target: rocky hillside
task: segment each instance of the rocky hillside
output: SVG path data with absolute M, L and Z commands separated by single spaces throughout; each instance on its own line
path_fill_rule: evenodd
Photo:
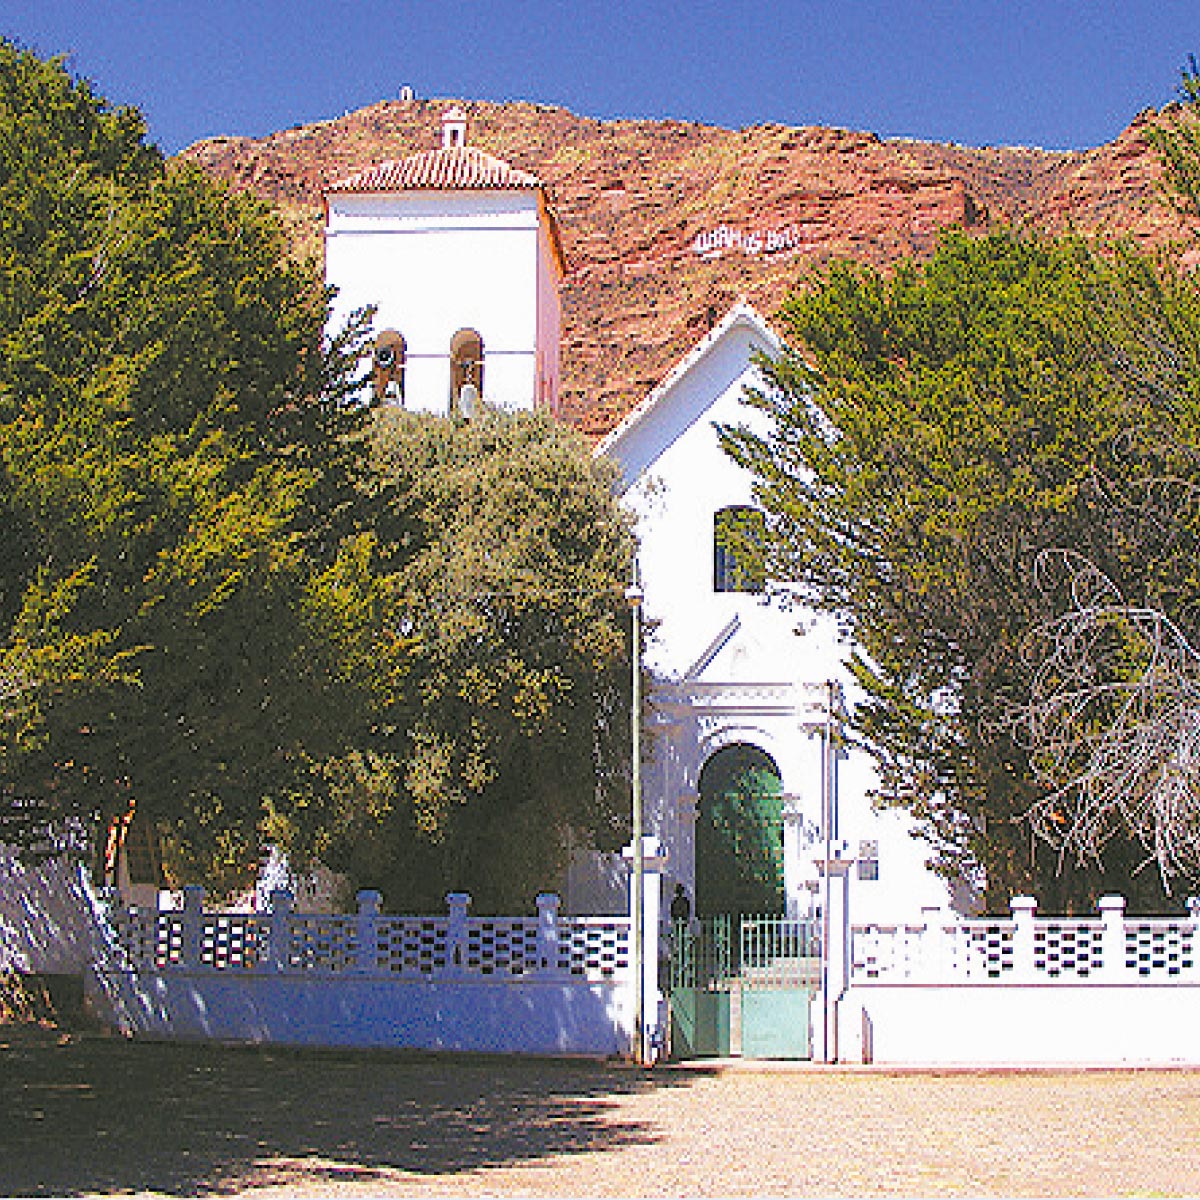
M 1024 148 L 973 148 L 876 137 L 872 134 L 817 127 L 756 126 L 738 131 L 675 121 L 597 121 L 546 105 L 461 102 L 470 115 L 469 140 L 543 179 L 559 219 L 571 271 L 564 290 L 564 402 L 568 417 L 593 436 L 608 431 L 739 294 L 770 315 L 809 272 L 835 257 L 847 256 L 882 265 L 930 252 L 940 230 L 953 225 L 983 229 L 997 222 L 1026 222 L 1046 231 L 1131 236 L 1151 246 L 1179 238 L 1179 223 L 1158 197 L 1158 166 L 1144 133 L 1154 114 L 1144 114 L 1112 142 L 1087 152 L 1053 152 Z M 184 153 L 216 174 L 275 203 L 292 229 L 298 252 L 320 255 L 323 187 L 377 161 L 427 150 L 438 142 L 440 114 L 453 100 L 386 101 L 332 121 L 299 127 L 260 139 L 220 138 L 199 143 Z

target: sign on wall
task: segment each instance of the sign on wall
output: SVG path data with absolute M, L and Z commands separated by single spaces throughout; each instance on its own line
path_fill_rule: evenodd
M 698 256 L 706 259 L 719 257 L 728 250 L 738 251 L 751 256 L 762 254 L 774 254 L 789 250 L 799 249 L 804 243 L 803 234 L 794 226 L 770 229 L 744 230 L 725 225 L 720 226 L 698 233 L 692 243 L 693 252 Z

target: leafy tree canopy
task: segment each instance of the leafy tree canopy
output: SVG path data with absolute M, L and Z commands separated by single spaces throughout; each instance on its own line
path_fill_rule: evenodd
M 366 320 L 325 344 L 326 297 L 311 267 L 290 262 L 278 223 L 258 202 L 220 187 L 189 166 L 163 164 L 133 110 L 114 110 L 62 69 L 0 42 L 0 796 L 0 837 L 31 837 L 19 815 L 96 824 L 129 809 L 165 836 L 173 883 L 195 878 L 222 892 L 249 882 L 265 838 L 281 843 L 298 866 L 317 858 L 384 892 L 390 907 L 440 908 L 448 888 L 468 888 L 481 908 L 526 907 L 565 863 L 571 837 L 609 849 L 624 840 L 628 751 L 628 619 L 621 599 L 633 538 L 613 498 L 611 477 L 580 437 L 542 417 L 488 413 L 469 424 L 361 408 L 355 376 Z
M 369 743 L 328 767 L 331 807 L 310 825 L 318 833 L 307 849 L 363 884 L 381 888 L 388 906 L 408 910 L 440 909 L 447 888 L 467 889 L 481 911 L 523 910 L 565 867 L 572 836 L 609 850 L 628 837 L 629 619 L 622 599 L 632 548 L 631 532 L 613 496 L 611 471 L 594 460 L 581 436 L 542 415 L 488 411 L 468 424 L 385 409 L 377 414 L 373 437 L 374 459 L 387 509 L 385 541 L 397 558 L 385 623 L 395 636 L 412 640 L 411 687 L 396 698 Z
M 188 167 L 165 168 L 134 110 L 114 109 L 60 67 L 0 42 L 0 783 L 10 796 L 36 797 L 47 818 L 106 816 L 136 802 L 139 815 L 170 830 L 181 861 L 231 879 L 253 865 L 264 799 L 303 786 L 313 762 L 345 749 L 357 713 L 365 720 L 389 665 L 367 647 L 379 588 L 362 510 L 363 451 L 354 441 L 362 416 L 347 400 L 355 334 L 323 350 L 326 301 L 312 271 L 288 263 L 279 226 L 259 202 L 226 191 Z
M 1048 905 L 1087 907 L 1101 890 L 1133 891 L 1133 902 L 1158 903 L 1162 897 L 1153 871 L 1129 878 L 1145 854 L 1124 836 L 1110 842 L 1103 867 L 1061 861 L 1032 837 L 1027 817 L 1040 792 L 1025 750 L 1004 724 L 1004 706 L 1028 681 L 1021 650 L 1030 629 L 1065 606 L 1070 578 L 1047 568 L 1049 551 L 1074 551 L 1141 595 L 1170 592 L 1176 609 L 1196 599 L 1192 529 L 1163 528 L 1128 488 L 1148 476 L 1159 447 L 1144 432 L 1137 401 L 1098 346 L 1119 344 L 1103 298 L 1136 287 L 1144 298 L 1171 286 L 1156 268 L 1129 254 L 1105 264 L 1078 240 L 1050 241 L 1005 230 L 978 239 L 952 233 L 926 265 L 902 265 L 890 279 L 869 268 L 838 264 L 782 310 L 791 351 L 765 366 L 769 387 L 750 401 L 771 419 L 767 437 L 726 429 L 726 446 L 758 479 L 758 495 L 768 515 L 767 553 L 773 577 L 798 580 L 811 599 L 841 616 L 858 649 L 851 665 L 867 696 L 857 715 L 858 734 L 877 756 L 887 799 L 910 808 L 937 848 L 940 868 L 957 877 L 985 873 L 988 904 L 1002 909 L 1013 892 L 1032 890 Z
M 1062 852 L 1084 860 L 1107 857 L 1111 843 L 1131 830 L 1174 891 L 1195 890 L 1200 877 L 1200 761 L 1196 741 L 1200 721 L 1197 521 L 1200 513 L 1200 297 L 1193 275 L 1179 274 L 1168 255 L 1155 262 L 1124 253 L 1117 284 L 1097 297 L 1102 333 L 1097 343 L 1121 392 L 1125 428 L 1121 439 L 1125 472 L 1113 478 L 1103 509 L 1112 530 L 1142 561 L 1142 570 L 1123 577 L 1089 553 L 1072 553 L 1064 564 L 1072 589 L 1067 605 L 1032 631 L 1026 653 L 1032 683 L 1013 713 L 1013 725 L 1032 752 L 1031 765 L 1045 791 L 1032 812 L 1036 829 Z M 1164 164 L 1165 196 L 1195 229 L 1200 212 L 1200 78 L 1194 57 L 1183 75 L 1182 104 L 1169 107 L 1147 131 Z

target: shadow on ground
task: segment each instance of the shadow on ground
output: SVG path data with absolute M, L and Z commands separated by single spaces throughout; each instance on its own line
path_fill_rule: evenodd
M 386 1054 L 152 1044 L 97 1037 L 56 1035 L 0 1025 L 0 1195 L 32 1195 L 153 1191 L 166 1193 L 217 1195 L 253 1187 L 394 1179 L 399 1171 L 423 1176 L 460 1173 L 555 1155 L 602 1151 L 658 1140 L 653 1129 L 617 1116 L 619 1098 L 652 1088 L 687 1085 L 688 1075 L 582 1062 L 417 1057 Z

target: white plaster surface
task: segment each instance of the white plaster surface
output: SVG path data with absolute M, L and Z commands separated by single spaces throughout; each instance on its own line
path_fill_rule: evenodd
M 1041 985 L 853 986 L 839 1005 L 839 1058 L 848 1062 L 872 1061 L 882 1065 L 1114 1066 L 1200 1064 L 1200 984 L 1072 984 L 1059 982 Z
M 405 406 L 416 411 L 447 413 L 449 404 L 451 339 L 458 330 L 471 327 L 481 335 L 484 347 L 484 400 L 508 409 L 531 409 L 539 399 L 556 408 L 559 371 L 559 308 L 556 265 L 536 192 L 496 191 L 492 192 L 422 192 L 385 195 L 332 194 L 327 198 L 326 279 L 336 290 L 329 327 L 339 329 L 352 312 L 369 305 L 377 306 L 374 330 L 398 329 L 407 343 Z
M 562 1054 L 601 1057 L 629 1052 L 632 1024 L 632 989 L 628 984 L 566 983 L 556 979 L 501 983 L 477 980 L 417 981 L 335 975 L 323 977 L 177 970 L 141 973 L 112 969 L 94 971 L 86 981 L 92 1009 L 127 1036 L 165 1040 L 456 1051 L 486 1053 Z
M 100 935 L 93 894 L 80 864 L 62 858 L 30 862 L 23 861 L 14 848 L 0 844 L 0 972 L 81 974 L 92 958 Z

